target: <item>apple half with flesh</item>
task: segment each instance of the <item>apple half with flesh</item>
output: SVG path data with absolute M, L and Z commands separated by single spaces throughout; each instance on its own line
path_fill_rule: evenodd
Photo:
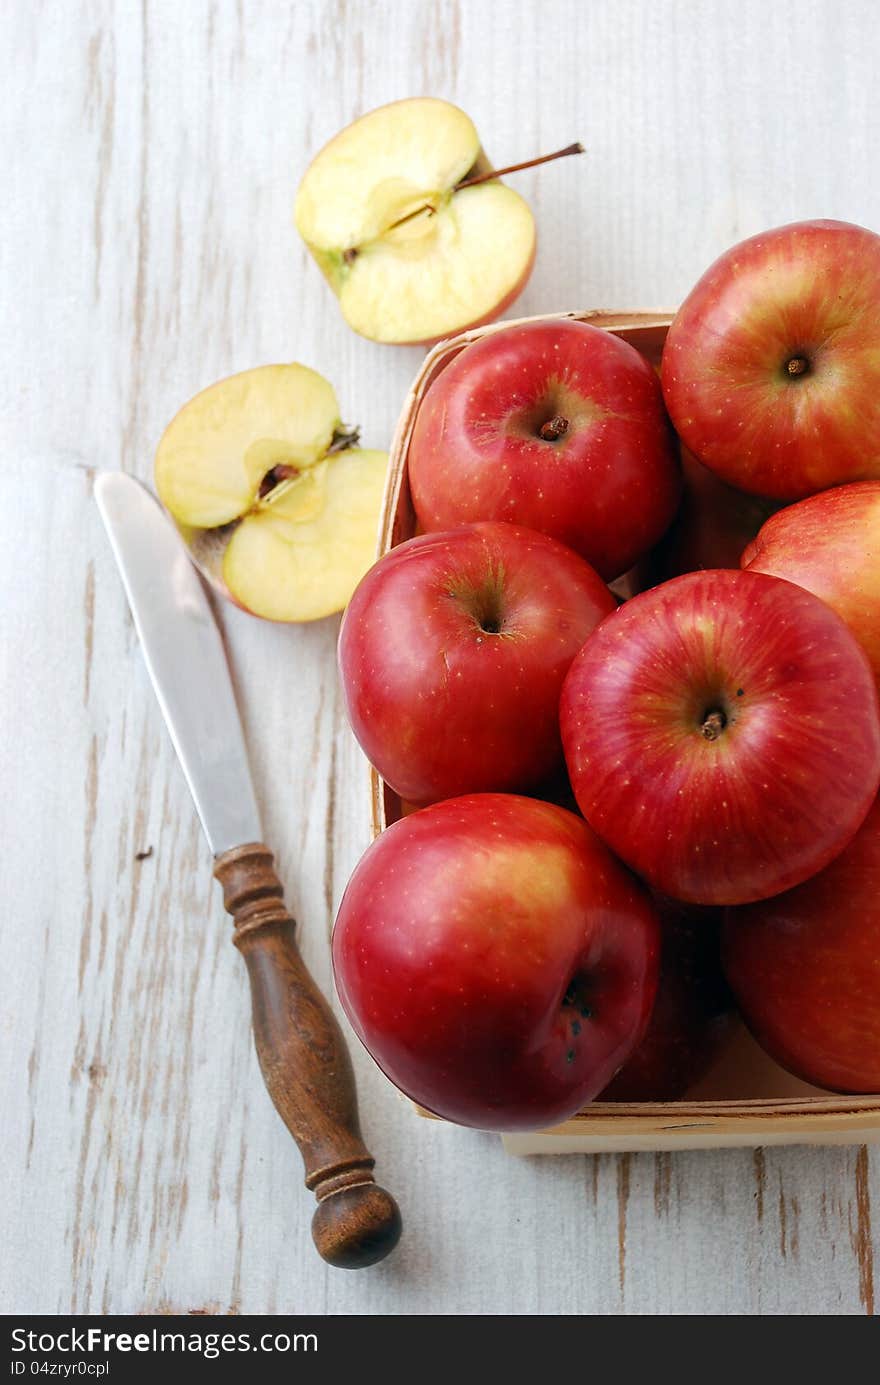
M 177 523 L 197 564 L 218 590 L 255 615 L 282 622 L 312 621 L 341 610 L 375 557 L 379 520 L 388 462 L 387 453 L 357 448 L 357 435 L 342 428 L 336 396 L 330 384 L 317 372 L 297 363 L 259 367 L 224 379 L 204 390 L 181 409 L 162 436 L 156 456 L 155 477 L 159 497 Z
M 361 117 L 333 138 L 316 156 L 300 183 L 295 206 L 295 224 L 337 298 L 345 319 L 358 334 L 385 343 L 427 343 L 499 316 L 524 288 L 534 261 L 536 238 L 533 216 L 523 197 L 496 179 L 461 188 L 467 177 L 489 171 L 473 121 L 453 104 L 433 98 L 414 98 L 388 104 Z

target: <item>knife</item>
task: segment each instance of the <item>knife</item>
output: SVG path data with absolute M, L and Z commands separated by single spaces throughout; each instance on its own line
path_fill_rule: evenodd
M 223 887 L 225 908 L 235 921 L 233 941 L 244 957 L 250 980 L 254 1039 L 263 1077 L 272 1100 L 298 1146 L 304 1162 L 306 1183 L 319 1202 L 312 1220 L 312 1237 L 321 1256 L 335 1267 L 359 1268 L 379 1261 L 395 1247 L 401 1232 L 400 1214 L 394 1199 L 373 1181 L 374 1160 L 361 1139 L 352 1066 L 341 1029 L 301 959 L 271 851 L 264 845 L 241 725 L 221 637 L 204 586 L 173 523 L 147 488 L 123 472 L 102 472 L 95 480 L 95 497 L 119 569 L 154 690 L 214 858 L 214 875 Z

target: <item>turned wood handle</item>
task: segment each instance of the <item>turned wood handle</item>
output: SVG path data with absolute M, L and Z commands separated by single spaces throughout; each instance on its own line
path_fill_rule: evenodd
M 373 1181 L 374 1160 L 361 1139 L 353 1071 L 344 1036 L 330 1008 L 303 963 L 295 939 L 295 924 L 284 906 L 282 885 L 274 869 L 272 852 L 261 843 L 235 847 L 216 858 L 214 872 L 223 887 L 225 908 L 235 920 L 234 942 L 243 955 L 249 972 L 255 1042 L 262 1074 L 273 1103 L 296 1141 L 305 1164 L 305 1183 L 319 1201 L 312 1222 L 312 1237 L 321 1256 L 336 1267 L 357 1268 L 378 1262 L 395 1247 L 401 1232 L 400 1212 L 393 1198 Z

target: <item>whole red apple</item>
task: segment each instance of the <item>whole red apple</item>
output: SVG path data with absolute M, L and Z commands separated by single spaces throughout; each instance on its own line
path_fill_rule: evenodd
M 409 480 L 415 510 L 424 531 L 442 530 L 464 521 L 501 520 L 522 524 L 558 539 L 580 553 L 607 581 L 622 575 L 659 539 L 674 515 L 680 492 L 679 467 L 657 377 L 646 359 L 622 339 L 588 324 L 564 321 L 526 323 L 494 332 L 467 346 L 430 386 L 417 416 L 409 450 Z
M 839 1091 L 854 1093 L 880 1093 L 880 800 L 845 851 L 819 875 L 795 889 L 766 902 L 728 911 L 725 923 L 723 951 L 724 967 L 745 1019 L 757 1040 L 778 1063 L 809 1083 Z
M 657 890 L 687 902 L 713 904 L 750 902 L 788 889 L 823 868 L 847 844 L 864 818 L 880 783 L 880 727 L 877 693 L 867 658 L 840 617 L 818 598 L 790 583 L 760 573 L 718 570 L 682 576 L 633 598 L 600 625 L 574 661 L 562 690 L 560 720 L 570 779 L 583 815 L 610 847 Z
M 647 561 L 648 565 L 647 581 L 643 581 L 643 588 L 692 571 L 723 568 L 739 568 L 743 550 L 778 506 L 778 502 L 747 494 L 727 485 L 683 447 L 682 452 L 683 491 L 681 505 L 671 526 Z
M 880 236 L 863 228 L 836 221 L 822 220 L 789 224 L 755 236 L 728 250 L 705 273 L 675 316 L 664 347 L 661 374 L 666 404 L 678 434 L 697 457 L 731 485 L 764 496 L 793 500 L 840 483 L 880 476 Z
M 348 717 L 357 739 L 376 769 L 400 796 L 416 805 L 468 792 L 531 788 L 561 768 L 562 754 L 558 723 L 558 698 L 565 672 L 588 634 L 616 603 L 599 576 L 578 555 L 543 535 L 507 524 L 485 523 L 409 540 L 382 558 L 361 581 L 346 612 L 339 641 L 339 662 Z
M 462 1124 L 509 1131 L 538 1128 L 570 1117 L 601 1090 L 641 1038 L 655 998 L 660 930 L 651 899 L 578 817 L 553 805 L 515 796 L 488 794 L 448 800 L 396 822 L 373 843 L 355 870 L 342 901 L 333 934 L 333 965 L 339 997 L 354 1029 L 379 1066 L 401 1090 L 430 1111 Z
M 808 589 L 832 607 L 845 621 L 869 657 L 875 676 L 880 683 L 880 481 L 867 481 L 829 490 L 785 509 L 769 519 L 742 555 L 742 568 L 777 575 Z
M 719 934 L 723 911 L 713 907 L 687 905 L 659 896 L 655 898 L 661 925 L 660 974 L 656 1001 L 642 1041 L 598 1099 L 602 1101 L 669 1101 L 678 1099 L 710 1070 L 732 1031 L 732 998 L 721 968 Z

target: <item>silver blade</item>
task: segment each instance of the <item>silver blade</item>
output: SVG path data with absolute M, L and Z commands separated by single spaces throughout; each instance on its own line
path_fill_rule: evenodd
M 153 686 L 212 852 L 217 855 L 234 846 L 261 840 L 261 830 L 240 721 L 223 644 L 207 595 L 178 532 L 149 490 L 123 472 L 102 472 L 95 481 L 95 496 L 122 578 Z

